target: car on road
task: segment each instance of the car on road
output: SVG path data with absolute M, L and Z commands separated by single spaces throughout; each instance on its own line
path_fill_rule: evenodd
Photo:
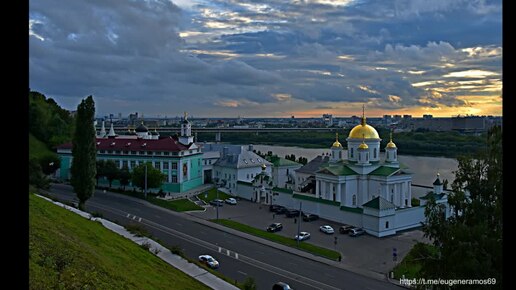
M 355 228 L 354 226 L 346 224 L 345 224 L 339 227 L 339 233 L 344 234 L 348 234 L 351 229 Z
M 321 225 L 323 226 L 319 226 L 321 227 L 319 228 L 321 232 L 323 232 L 327 234 L 333 234 L 334 232 L 334 230 L 331 226 L 327 225 Z
M 236 205 L 237 203 L 236 199 L 232 197 L 225 199 L 225 203 L 232 205 Z
M 315 214 L 311 214 L 303 213 L 302 216 L 303 221 L 308 221 L 306 222 L 313 221 L 319 219 L 319 216 Z
M 287 212 L 287 208 L 286 208 L 282 206 L 277 206 L 274 211 L 277 214 L 283 214 Z
M 365 234 L 365 231 L 361 228 L 354 228 L 349 231 L 349 236 L 354 237 Z
M 282 206 L 274 204 L 273 204 L 269 206 L 269 211 L 274 212 L 276 212 L 281 206 L 282 208 Z
M 213 269 L 218 268 L 219 266 L 219 262 L 211 256 L 209 255 L 200 255 L 199 257 L 199 261 L 205 264 L 209 267 Z
M 295 217 L 299 216 L 300 212 L 299 210 L 291 209 L 289 209 L 286 213 L 286 217 Z
M 273 285 L 272 290 L 292 290 L 294 289 L 290 287 L 287 283 L 283 282 L 278 282 Z
M 224 202 L 223 200 L 219 199 L 214 199 L 209 202 L 211 204 L 209 205 L 218 206 L 223 206 Z
M 273 223 L 269 225 L 266 230 L 269 232 L 276 232 L 282 230 L 283 226 L 281 223 Z
M 298 236 L 297 234 L 294 238 L 294 240 L 297 240 L 301 241 L 306 240 L 310 238 L 310 233 L 306 232 L 300 232 Z

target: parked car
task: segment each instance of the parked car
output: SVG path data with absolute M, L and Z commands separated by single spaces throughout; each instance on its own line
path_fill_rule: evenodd
M 289 209 L 286 213 L 286 217 L 295 217 L 299 216 L 300 211 L 298 210 L 293 209 Z
M 225 198 L 225 203 L 232 205 L 236 205 L 237 203 L 236 199 L 231 197 L 226 199 Z
M 269 232 L 274 232 L 282 230 L 283 226 L 281 223 L 273 223 L 269 225 L 266 230 Z
M 307 214 L 303 213 L 302 215 L 303 221 L 308 221 L 306 222 L 313 221 L 319 219 L 319 216 L 314 214 Z
M 310 233 L 306 232 L 300 232 L 298 236 L 297 234 L 294 238 L 296 240 L 297 240 L 301 241 L 306 240 L 310 238 Z
M 339 232 L 342 234 L 348 234 L 351 229 L 355 228 L 354 226 L 345 224 L 345 225 L 340 226 L 339 228 Z
M 269 207 L 269 211 L 274 212 L 276 212 L 280 206 L 281 207 L 283 206 L 272 204 L 274 205 L 270 205 Z
M 294 289 L 290 287 L 287 283 L 283 282 L 278 282 L 273 285 L 272 290 L 292 290 Z
M 219 262 L 211 256 L 209 255 L 200 255 L 199 257 L 199 261 L 205 264 L 209 267 L 214 269 L 219 267 Z
M 283 214 L 287 212 L 287 209 L 285 207 L 281 206 L 277 206 L 275 212 L 277 214 Z
M 361 228 L 354 228 L 349 231 L 349 236 L 354 237 L 361 235 L 362 235 L 366 232 Z
M 209 202 L 211 204 L 209 205 L 218 206 L 223 206 L 224 202 L 223 200 L 219 199 L 214 199 Z
M 323 232 L 327 234 L 333 234 L 334 232 L 334 230 L 331 226 L 327 225 L 321 225 L 323 226 L 319 226 L 321 227 L 319 228 L 321 232 Z

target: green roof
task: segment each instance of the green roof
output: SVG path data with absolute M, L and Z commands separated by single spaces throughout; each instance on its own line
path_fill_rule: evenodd
M 324 204 L 336 206 L 339 206 L 340 204 L 339 202 L 323 199 L 305 195 L 295 194 L 294 193 L 293 197 L 299 199 L 305 200 L 312 201 Z
M 391 209 L 397 208 L 396 207 L 396 206 L 382 197 L 379 196 L 371 200 L 364 204 L 363 203 L 363 207 L 367 207 L 380 210 Z
M 252 186 L 252 182 L 241 181 L 237 181 L 237 184 L 240 184 Z
M 435 200 L 439 200 L 442 199 L 442 198 L 445 194 L 446 193 L 436 194 L 432 191 L 430 192 L 429 192 L 424 196 L 419 199 L 423 199 L 428 200 L 432 198 Z
M 342 206 L 341 205 L 340 210 L 345 211 L 357 213 L 363 213 L 363 209 L 362 208 L 352 207 Z
M 337 176 L 348 175 L 357 175 L 357 173 L 346 165 L 340 164 L 342 165 L 332 166 L 333 165 L 326 166 L 319 170 L 317 173 L 321 173 L 330 174 Z
M 285 193 L 292 194 L 293 192 L 293 190 L 285 188 L 274 187 L 272 190 L 272 191 L 276 191 Z
M 273 164 L 273 166 L 277 167 L 280 166 L 290 166 L 297 165 L 301 166 L 302 164 L 277 156 L 266 156 L 266 159 Z
M 389 176 L 400 170 L 400 168 L 394 168 L 386 166 L 381 166 L 369 173 L 369 175 L 388 176 Z

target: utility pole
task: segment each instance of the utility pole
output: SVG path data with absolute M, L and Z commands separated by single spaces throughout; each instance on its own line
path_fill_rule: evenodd
M 301 216 L 301 214 L 302 202 L 300 202 L 299 214 L 298 219 L 299 219 L 297 233 L 298 231 L 297 246 L 298 247 L 299 247 L 300 233 Z
M 147 163 L 143 164 L 145 165 L 145 172 L 144 187 L 144 196 L 146 200 L 147 196 Z
M 219 185 L 217 182 L 216 187 L 216 197 L 217 195 L 216 200 L 217 198 L 216 207 L 216 219 L 218 223 L 219 217 L 219 192 L 218 187 L 219 189 Z

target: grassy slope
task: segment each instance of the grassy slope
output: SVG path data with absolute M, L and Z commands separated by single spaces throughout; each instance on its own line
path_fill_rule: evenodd
M 55 153 L 48 149 L 48 147 L 42 142 L 35 137 L 30 133 L 29 134 L 29 159 L 33 158 L 37 158 L 38 159 L 46 155 L 55 155 Z
M 29 282 L 30 289 L 76 289 L 80 288 L 89 289 L 209 289 L 204 285 L 162 261 L 151 253 L 144 250 L 136 244 L 112 232 L 95 222 L 89 221 L 77 215 L 30 194 L 29 201 Z

